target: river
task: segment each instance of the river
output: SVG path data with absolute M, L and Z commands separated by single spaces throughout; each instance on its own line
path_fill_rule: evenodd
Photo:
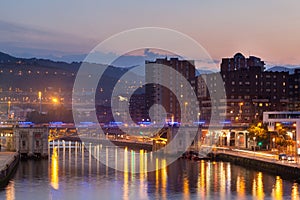
M 7 186 L 0 191 L 0 199 L 6 199 L 8 200 L 19 199 L 82 199 L 86 200 L 91 199 L 193 199 L 299 199 L 299 184 L 289 180 L 285 180 L 281 177 L 254 170 L 248 169 L 225 162 L 178 160 L 167 166 L 165 160 L 157 158 L 153 161 L 157 167 L 157 170 L 150 172 L 143 171 L 145 163 L 141 162 L 141 158 L 135 155 L 134 151 L 127 150 L 130 156 L 120 157 L 114 161 L 124 163 L 126 167 L 124 171 L 119 171 L 103 164 L 93 157 L 89 150 L 82 151 L 81 147 L 73 147 L 69 148 L 65 146 L 62 148 L 55 148 L 51 151 L 48 160 L 35 160 L 21 161 L 15 174 Z M 103 148 L 104 152 L 109 152 L 108 148 Z M 111 147 L 110 150 L 118 152 Z M 108 158 L 106 162 L 112 162 Z M 125 152 L 121 150 L 121 155 Z

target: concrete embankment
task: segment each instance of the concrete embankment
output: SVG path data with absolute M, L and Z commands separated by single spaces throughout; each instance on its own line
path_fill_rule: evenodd
M 0 187 L 2 187 L 6 185 L 16 169 L 17 166 L 19 162 L 19 154 L 15 152 L 0 152 Z
M 277 160 L 266 159 L 249 157 L 240 155 L 236 155 L 225 153 L 218 153 L 214 155 L 216 160 L 219 161 L 224 161 L 229 162 L 246 167 L 247 168 L 253 169 L 270 173 L 281 176 L 284 178 L 292 179 L 293 180 L 300 181 L 300 166 L 293 164 L 287 163 L 287 161 L 282 162 L 278 162 Z

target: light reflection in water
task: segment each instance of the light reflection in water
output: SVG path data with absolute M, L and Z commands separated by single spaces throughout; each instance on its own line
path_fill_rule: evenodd
M 91 177 L 92 167 L 92 147 L 90 142 L 89 144 L 89 174 Z
M 159 161 L 157 157 L 155 160 L 156 165 L 155 178 L 155 197 L 158 198 L 159 196 Z
M 226 173 L 224 167 L 224 163 L 220 163 L 219 167 L 218 171 L 219 169 L 219 175 L 220 179 L 219 183 L 220 189 L 220 197 L 221 199 L 225 199 L 226 191 Z M 216 164 L 215 166 L 217 166 Z
M 161 162 L 161 170 L 160 168 L 161 174 L 161 193 L 162 199 L 166 199 L 167 195 L 167 169 L 166 159 L 162 159 Z
M 146 199 L 146 195 L 145 188 L 146 187 L 145 178 L 147 178 L 144 167 L 145 156 L 144 155 L 144 150 L 140 150 L 140 174 L 139 172 L 140 178 L 139 176 L 140 180 L 140 189 L 139 191 L 141 199 Z
M 188 177 L 185 176 L 183 180 L 183 195 L 184 199 L 190 199 L 189 184 L 189 182 Z
M 118 167 L 118 150 L 119 149 L 115 148 L 115 168 L 117 169 Z M 117 170 L 116 170 L 115 171 L 115 176 L 117 176 Z
M 90 155 L 88 151 L 84 151 L 84 146 L 76 143 L 72 143 L 72 150 L 68 149 L 70 144 L 62 148 L 59 155 L 57 147 L 54 147 L 53 152 L 46 164 L 46 178 L 42 176 L 41 169 L 37 166 L 29 166 L 24 170 L 20 171 L 19 174 L 25 173 L 28 169 L 31 173 L 27 176 L 28 182 L 34 181 L 37 175 L 39 181 L 45 181 L 48 187 L 50 181 L 50 186 L 57 191 L 56 195 L 62 195 L 70 193 L 66 198 L 79 193 L 91 193 L 98 191 L 105 193 L 110 189 L 115 192 L 107 195 L 115 195 L 114 200 L 118 195 L 119 199 L 170 199 L 174 198 L 185 199 L 229 199 L 248 199 L 249 197 L 255 199 L 299 199 L 299 189 L 298 184 L 289 182 L 280 178 L 260 172 L 250 170 L 224 162 L 212 162 L 202 161 L 198 162 L 186 160 L 179 160 L 175 162 L 170 166 L 166 166 L 166 159 L 159 157 L 154 157 L 142 150 L 138 151 L 111 147 L 89 146 L 95 157 L 103 156 L 104 163 L 108 163 L 114 166 L 123 165 L 124 172 L 115 170 L 107 167 Z M 22 191 L 34 190 L 22 182 L 24 179 L 23 175 L 16 175 L 16 178 L 6 189 L 4 197 L 0 195 L 0 199 L 18 199 L 20 185 L 24 185 Z M 151 156 L 157 170 L 153 172 L 147 173 L 147 159 L 151 160 Z M 85 171 L 82 171 L 82 162 L 84 162 Z M 20 166 L 27 166 L 27 161 Z M 65 168 L 66 172 L 62 172 Z
M 236 188 L 238 199 L 245 199 L 245 180 L 243 176 L 239 175 L 237 177 Z
M 294 183 L 292 187 L 291 199 L 294 200 L 299 200 L 300 199 L 299 194 L 298 184 L 296 183 Z
M 135 171 L 135 152 L 132 150 L 130 151 L 131 155 L 131 181 L 134 181 L 135 175 L 134 177 Z
M 282 196 L 283 195 L 282 180 L 279 176 L 276 176 L 276 178 L 275 185 L 274 185 L 272 193 L 273 193 L 273 198 L 277 200 L 278 198 L 278 200 L 283 199 Z
M 63 167 L 62 171 L 64 173 L 62 173 L 64 177 L 65 173 L 65 164 L 66 154 L 66 150 L 65 141 L 61 141 L 63 142 Z
M 78 144 L 76 140 L 75 145 L 75 176 L 77 176 L 77 175 L 78 167 L 77 169 L 78 165 L 77 167 L 78 163 Z
M 108 168 L 109 154 L 109 150 L 107 146 L 106 149 L 106 174 L 108 177 Z M 127 148 L 126 150 L 126 154 L 127 154 Z M 126 155 L 126 156 L 127 156 L 128 155 Z M 125 157 L 124 158 L 125 160 Z M 125 167 L 125 166 L 124 165 L 124 167 Z M 128 171 L 127 170 L 127 172 L 128 172 Z
M 231 180 L 232 182 L 231 177 L 231 165 L 229 164 L 227 164 L 227 167 L 226 172 L 227 170 L 226 185 L 227 191 L 225 192 L 230 193 L 231 189 Z
M 58 190 L 59 188 L 59 167 L 58 156 L 57 147 L 54 147 L 53 152 L 51 158 L 51 185 L 53 188 L 54 189 Z
M 257 199 L 264 199 L 264 194 L 263 177 L 262 172 L 258 172 L 256 176 L 253 180 L 252 191 L 253 196 Z
M 211 169 L 212 163 L 210 162 L 208 163 L 207 164 L 205 176 L 206 178 L 206 195 L 210 195 L 211 185 Z
M 15 200 L 15 185 L 14 181 L 11 181 L 10 185 L 8 187 L 7 185 L 6 192 L 6 200 Z
M 205 173 L 206 175 L 205 168 L 205 161 L 203 160 L 201 160 L 200 165 L 200 173 L 198 177 L 198 183 L 197 187 L 198 189 L 198 193 L 202 195 L 199 197 L 204 198 L 205 196 Z
M 127 148 L 125 148 L 124 153 L 124 178 L 123 193 L 123 199 L 125 200 L 129 199 L 129 188 L 128 183 L 129 185 L 128 180 L 128 152 Z
M 71 149 L 72 145 L 70 140 L 69 142 L 69 159 L 68 157 L 69 161 L 69 165 L 68 163 L 69 167 L 69 169 L 68 170 L 70 174 L 71 172 L 71 168 L 72 158 L 71 151 L 72 147 Z
M 84 150 L 85 144 L 83 143 L 81 143 L 81 155 L 82 159 L 81 163 L 82 161 L 81 172 L 82 176 L 84 176 Z
M 100 171 L 99 166 L 100 160 L 99 153 L 100 147 L 98 144 L 96 147 L 96 170 L 97 176 L 99 173 L 99 169 Z

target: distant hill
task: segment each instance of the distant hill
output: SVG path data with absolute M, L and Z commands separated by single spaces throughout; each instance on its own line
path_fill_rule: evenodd
M 80 62 L 74 62 L 70 63 L 53 61 L 48 59 L 26 58 L 17 58 L 5 53 L 0 52 L 0 90 L 3 96 L 9 96 L 16 99 L 23 99 L 31 96 L 36 97 L 38 91 L 43 91 L 44 94 L 48 93 L 48 96 L 55 95 L 60 95 L 66 97 L 64 98 L 70 100 L 76 75 L 82 63 Z M 98 88 L 104 88 L 104 93 L 98 98 L 105 99 L 109 98 L 115 85 L 125 72 L 129 77 L 128 84 L 122 84 L 122 91 L 126 92 L 126 88 L 130 86 L 139 86 L 140 82 L 144 83 L 144 78 L 132 72 L 128 72 L 129 68 L 109 66 L 98 64 L 90 64 L 96 67 L 108 67 L 101 78 L 99 82 Z
M 289 74 L 293 74 L 295 69 L 300 68 L 300 67 L 293 67 L 293 68 L 282 66 L 275 66 L 270 68 L 269 68 L 265 71 L 278 72 L 289 72 Z
M 198 76 L 204 74 L 209 74 L 214 73 L 214 72 L 210 70 L 206 70 L 196 69 L 196 76 Z
M 1 52 L 0 53 L 0 63 L 15 62 L 17 61 L 17 58 L 14 57 L 9 55 L 10 54 L 8 54 Z

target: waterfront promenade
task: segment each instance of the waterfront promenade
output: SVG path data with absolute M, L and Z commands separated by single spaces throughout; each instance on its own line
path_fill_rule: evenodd
M 0 152 L 0 186 L 2 186 L 6 184 L 16 168 L 17 165 L 19 161 L 19 154 L 15 152 Z
M 14 158 L 14 157 L 16 154 L 16 152 L 0 152 L 0 171 L 6 168 L 7 164 L 8 166 Z
M 238 157 L 246 158 L 255 160 L 267 162 L 271 163 L 275 163 L 281 165 L 287 166 L 296 167 L 300 169 L 300 162 L 299 157 L 295 158 L 296 159 L 292 161 L 284 160 L 280 160 L 278 159 L 278 155 L 267 151 L 252 151 L 248 150 L 232 149 L 227 149 L 223 148 L 225 149 L 220 149 L 215 153 L 219 154 L 223 154 L 230 155 Z
M 214 153 L 214 159 L 221 161 L 225 161 L 229 162 L 243 166 L 247 168 L 251 168 L 256 170 L 268 172 L 273 174 L 280 175 L 283 177 L 295 180 L 300 181 L 299 176 L 300 178 L 300 169 L 299 158 L 294 161 L 280 160 L 278 159 L 278 155 L 273 154 L 269 152 L 260 152 L 262 151 L 257 152 L 245 150 L 233 149 L 220 149 Z

